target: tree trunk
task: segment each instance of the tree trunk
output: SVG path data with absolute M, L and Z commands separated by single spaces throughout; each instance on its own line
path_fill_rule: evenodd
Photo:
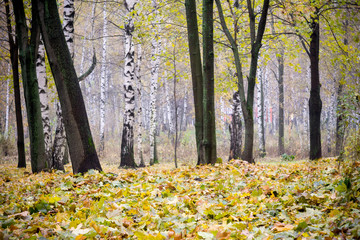
M 62 30 L 60 19 L 58 12 L 56 0 L 47 0 L 45 5 L 45 0 L 40 0 L 37 14 L 39 14 L 42 33 L 48 57 L 58 93 L 64 119 L 66 133 L 73 170 L 74 173 L 84 173 L 91 169 L 102 170 L 93 141 L 82 95 L 78 80 L 72 60 L 71 55 L 66 43 L 64 34 Z
M 337 91 L 337 109 L 336 128 L 336 150 L 335 148 L 336 154 L 337 156 L 341 155 L 341 154 L 343 150 L 344 137 L 345 133 L 345 129 L 343 119 L 344 121 L 344 110 L 342 106 L 343 85 L 344 84 L 339 83 L 339 85 Z
M 16 115 L 17 137 L 18 167 L 19 168 L 26 168 L 26 160 L 25 153 L 24 138 L 23 123 L 21 107 L 21 99 L 20 94 L 19 77 L 18 54 L 18 45 L 17 41 L 14 41 L 12 34 L 11 18 L 9 1 L 5 0 L 6 16 L 8 34 L 10 50 L 10 57 L 12 68 L 13 81 L 14 89 L 15 111 Z
M 342 104 L 343 90 L 344 86 L 339 81 L 337 91 L 336 108 L 337 112 L 336 119 L 336 134 L 335 153 L 337 156 L 342 155 L 344 142 L 345 128 L 343 120 L 344 121 L 345 120 L 344 111 Z M 345 33 L 345 36 L 343 41 L 344 45 L 348 45 L 348 24 L 349 24 L 348 20 L 345 20 L 343 24 Z
M 68 48 L 69 48 L 71 59 L 74 59 L 74 19 L 75 15 L 74 0 L 64 0 L 64 10 L 63 14 L 64 18 L 63 23 L 63 30 Z
M 203 21 L 203 85 L 203 139 L 202 144 L 204 154 L 204 158 L 197 164 L 215 164 L 217 156 L 216 153 L 215 110 L 214 99 L 214 58 L 213 35 L 213 6 L 214 0 L 203 0 L 203 11 L 202 15 Z
M 65 130 L 61 108 L 61 106 L 59 100 L 57 100 L 55 104 L 56 108 L 57 123 L 56 126 L 55 132 L 54 143 L 52 151 L 52 165 L 53 169 L 62 170 L 64 170 L 64 158 L 66 150 L 66 139 Z
M 166 115 L 168 120 L 169 126 L 169 135 L 171 135 L 175 132 L 174 129 L 173 119 L 172 115 L 171 106 L 171 102 L 169 94 L 169 86 L 168 79 L 164 79 L 164 84 L 166 99 L 166 105 L 167 109 L 166 110 L 167 114 Z M 176 114 L 175 115 L 176 117 Z M 175 121 L 175 118 L 174 119 Z
M 284 147 L 284 78 L 283 80 L 284 72 L 284 51 L 282 48 L 280 55 L 277 56 L 278 66 L 278 80 L 279 100 L 279 127 L 278 150 L 278 154 L 282 156 L 285 152 Z
M 15 14 L 17 41 L 19 44 L 19 58 L 21 63 L 23 82 L 27 114 L 29 128 L 30 138 L 31 164 L 33 173 L 39 172 L 48 168 L 46 160 L 44 137 L 41 114 L 39 93 L 38 90 L 38 84 L 36 74 L 36 56 L 40 33 L 38 26 L 38 21 L 36 17 L 36 1 L 32 2 L 32 15 L 33 17 L 32 22 L 31 37 L 29 42 L 28 33 L 29 30 L 26 24 L 26 20 L 23 1 L 21 0 L 13 0 L 13 7 Z
M 229 160 L 234 159 L 240 159 L 241 157 L 242 143 L 242 129 L 241 110 L 239 93 L 235 92 L 233 95 L 233 104 L 231 125 L 229 125 L 230 135 L 230 149 Z
M 134 24 L 130 12 L 134 10 L 135 4 L 138 2 L 136 1 L 125 0 L 125 7 L 127 11 L 128 18 L 125 24 L 125 55 L 124 78 L 124 87 L 125 109 L 123 123 L 123 127 L 121 149 L 121 158 L 120 167 L 137 167 L 134 159 L 134 136 L 133 132 L 135 111 L 135 90 L 134 92 L 135 78 L 134 45 L 132 37 L 132 33 L 134 30 Z
M 197 17 L 196 8 L 196 0 L 185 0 L 186 18 L 187 22 L 188 38 L 190 60 L 192 81 L 193 94 L 194 98 L 195 114 L 195 130 L 197 150 L 198 160 L 198 164 L 201 160 L 203 155 L 201 147 L 201 143 L 203 136 L 203 106 L 202 102 L 203 96 L 203 79 L 199 40 L 198 31 Z
M 320 9 L 316 8 L 314 15 L 311 19 L 311 25 L 312 33 L 310 37 L 310 58 L 311 66 L 310 64 L 311 74 L 311 86 L 309 104 L 310 130 L 310 159 L 313 160 L 318 159 L 322 157 L 321 144 L 321 118 L 322 102 L 320 96 L 320 87 L 319 64 L 319 41 L 320 37 L 319 16 L 319 10 Z
M 41 107 L 41 111 L 43 127 L 44 134 L 45 150 L 48 164 L 49 168 L 52 168 L 52 138 L 50 122 L 49 115 L 49 109 L 48 90 L 46 73 L 45 58 L 45 50 L 43 41 L 41 37 L 40 37 L 38 53 L 37 54 L 36 68 L 38 80 L 39 90 L 39 94 Z
M 178 108 L 176 94 L 177 73 L 176 64 L 176 52 L 175 45 L 177 44 L 174 44 L 174 48 L 173 55 L 174 56 L 173 63 L 174 70 L 173 83 L 173 89 L 174 107 L 174 118 L 175 128 L 174 135 L 175 133 L 174 146 L 174 160 L 175 168 L 178 168 L 177 157 L 178 137 L 179 139 L 178 130 L 178 116 L 177 118 L 178 112 Z M 170 118 L 169 120 L 171 120 Z
M 264 118 L 264 89 L 263 85 L 264 83 L 263 79 L 264 75 L 263 71 L 263 67 L 262 65 L 259 69 L 258 76 L 258 81 L 259 83 L 257 87 L 257 91 L 258 113 L 258 126 L 259 146 L 259 155 L 261 158 L 265 157 L 266 153 L 265 146 L 265 137 Z
M 6 83 L 6 103 L 5 120 L 5 124 L 4 135 L 5 139 L 8 139 L 9 133 L 9 121 L 10 103 L 10 64 L 9 66 L 9 78 L 7 78 Z
M 152 41 L 151 64 L 151 75 L 150 98 L 150 154 L 150 165 L 158 163 L 158 159 L 156 157 L 156 150 L 155 139 L 157 120 L 156 104 L 157 90 L 158 80 L 159 66 L 160 42 L 160 38 L 158 29 L 158 8 L 156 0 L 152 0 L 152 4 L 155 11 L 155 22 L 152 23 L 154 33 L 154 37 Z
M 106 5 L 106 1 L 104 2 L 103 19 L 103 34 L 102 53 L 102 57 L 101 74 L 100 95 L 100 145 L 99 150 L 101 153 L 104 151 L 104 147 L 105 117 L 105 107 L 106 95 L 105 97 L 106 91 L 107 80 L 106 71 L 106 65 L 107 43 L 107 16 Z
M 244 118 L 245 126 L 245 145 L 242 158 L 250 163 L 254 163 L 253 152 L 254 130 L 253 110 L 255 82 L 258 60 L 262 40 L 265 29 L 269 5 L 269 0 L 264 0 L 260 19 L 258 24 L 257 33 L 256 35 L 255 18 L 255 13 L 251 1 L 247 0 L 247 5 L 250 22 L 251 51 L 251 57 L 250 70 L 248 80 L 247 99 L 245 99 L 244 83 L 241 62 L 236 41 L 231 35 L 224 18 L 220 0 L 216 0 L 217 6 L 222 27 L 228 40 L 230 43 L 234 55 L 236 70 L 237 71 L 238 85 L 240 100 Z
M 186 88 L 185 93 L 183 104 L 183 118 L 182 123 L 183 121 L 182 127 L 183 131 L 186 131 L 187 127 L 187 106 L 188 92 Z
M 142 89 L 141 74 L 142 54 L 142 48 L 141 44 L 139 44 L 137 54 L 138 54 L 136 68 L 137 85 L 138 101 L 138 112 L 137 110 L 138 118 L 138 137 L 137 141 L 138 145 L 138 157 L 139 167 L 145 167 L 145 164 L 143 156 L 142 145 L 142 134 L 143 130 L 142 109 Z

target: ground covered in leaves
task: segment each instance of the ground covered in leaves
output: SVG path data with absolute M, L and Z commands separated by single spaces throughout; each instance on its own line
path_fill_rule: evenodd
M 359 163 L 352 163 L 350 168 L 340 168 L 335 160 L 324 159 L 314 162 L 310 161 L 269 163 L 250 165 L 239 161 L 215 166 L 183 167 L 176 169 L 165 168 L 160 166 L 130 170 L 105 167 L 106 174 L 92 171 L 84 175 L 76 175 L 61 172 L 33 174 L 9 165 L 0 165 L 0 239 L 182 239 L 331 239 L 335 238 L 348 239 L 360 238 L 360 190 Z

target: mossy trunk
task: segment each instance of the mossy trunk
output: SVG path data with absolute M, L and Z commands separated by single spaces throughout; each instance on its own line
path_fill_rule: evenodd
M 216 152 L 215 113 L 214 98 L 214 57 L 213 34 L 213 8 L 214 0 L 203 0 L 203 11 L 202 15 L 203 23 L 203 89 L 203 136 L 202 145 L 204 156 L 198 164 L 215 164 L 217 159 Z
M 36 58 L 37 50 L 40 34 L 38 26 L 38 22 L 36 16 L 36 0 L 32 4 L 32 24 L 30 42 L 28 35 L 29 30 L 26 21 L 23 0 L 13 0 L 13 6 L 15 14 L 16 27 L 17 41 L 19 45 L 19 57 L 21 65 L 24 91 L 30 139 L 31 164 L 32 172 L 34 173 L 42 171 L 48 168 L 46 160 L 44 137 L 41 113 L 39 93 L 38 90 L 38 84 L 36 74 Z
M 192 82 L 193 95 L 194 99 L 195 115 L 195 127 L 196 143 L 198 159 L 197 162 L 200 163 L 201 161 L 201 157 L 203 156 L 201 147 L 200 147 L 203 136 L 203 105 L 202 101 L 203 95 L 203 79 L 201 58 L 200 49 L 198 30 L 197 18 L 196 7 L 196 0 L 185 0 L 186 17 L 187 23 L 188 36 L 189 50 L 191 70 Z
M 18 43 L 13 39 L 12 32 L 13 32 L 11 22 L 10 8 L 9 4 L 9 0 L 5 0 L 6 16 L 7 27 L 8 33 L 10 52 L 10 58 L 12 67 L 13 81 L 14 92 L 15 108 L 16 117 L 17 137 L 18 167 L 19 168 L 26 168 L 25 146 L 24 145 L 24 136 L 23 123 L 21 107 L 21 98 L 20 91 L 19 76 L 18 47 Z

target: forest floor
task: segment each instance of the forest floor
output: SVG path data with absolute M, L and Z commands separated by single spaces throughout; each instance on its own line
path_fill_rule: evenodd
M 252 165 L 238 160 L 214 166 L 201 166 L 195 167 L 185 166 L 175 169 L 168 165 L 161 165 L 133 170 L 118 169 L 117 166 L 104 166 L 105 173 L 91 171 L 83 175 L 73 175 L 69 166 L 66 173 L 61 172 L 30 174 L 28 169 L 17 169 L 13 164 L 0 164 L 0 239 L 175 239 L 360 239 L 360 162 L 350 162 L 339 164 L 333 159 L 323 159 L 318 161 L 274 161 L 259 163 Z

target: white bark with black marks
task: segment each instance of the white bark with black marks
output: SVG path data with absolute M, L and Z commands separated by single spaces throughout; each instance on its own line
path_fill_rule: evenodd
M 134 126 L 135 106 L 135 66 L 134 55 L 135 53 L 134 48 L 133 37 L 134 25 L 133 20 L 130 13 L 134 10 L 135 5 L 137 1 L 125 0 L 125 5 L 127 12 L 128 17 L 125 24 L 125 55 L 124 78 L 124 89 L 125 107 L 123 123 L 123 127 L 121 149 L 121 160 L 120 167 L 136 167 L 134 159 L 134 135 L 133 130 Z
M 171 102 L 169 94 L 169 86 L 168 79 L 163 79 L 164 89 L 165 87 L 166 103 L 166 112 L 167 112 L 166 116 L 169 124 L 169 128 L 170 134 L 172 134 L 176 131 L 174 131 L 174 126 L 172 114 L 171 108 L 172 110 L 171 103 Z
M 106 66 L 107 42 L 107 18 L 106 1 L 104 2 L 103 11 L 103 33 L 102 54 L 102 58 L 101 73 L 100 94 L 100 144 L 99 151 L 102 152 L 104 151 L 104 145 L 105 125 L 105 104 L 106 100 L 107 82 L 108 79 L 106 75 L 107 71 Z
M 64 18 L 63 23 L 63 30 L 65 37 L 72 59 L 74 58 L 74 19 L 75 15 L 74 0 L 64 0 L 64 10 L 63 14 Z
M 9 121 L 10 103 L 10 77 L 6 79 L 6 105 L 5 122 L 5 126 L 4 135 L 5 139 L 7 139 L 9 134 Z M 10 73 L 11 67 L 9 63 L 9 70 L 8 72 Z M 10 74 L 8 75 L 10 76 Z
M 154 36 L 152 41 L 151 60 L 151 75 L 150 98 L 150 154 L 150 166 L 157 162 L 156 155 L 155 143 L 156 123 L 157 116 L 156 107 L 156 100 L 158 83 L 159 67 L 159 56 L 161 44 L 159 33 L 158 25 L 158 13 L 157 4 L 156 0 L 152 0 L 152 3 L 155 10 L 155 20 L 152 24 L 154 33 Z
M 42 37 L 40 37 L 39 45 L 36 64 L 36 69 L 39 89 L 39 93 L 41 110 L 42 120 L 44 133 L 45 149 L 47 159 L 49 168 L 53 167 L 52 166 L 52 137 L 50 121 L 49 116 L 49 108 L 48 89 L 46 73 L 45 56 L 45 49 Z
M 142 112 L 142 89 L 141 74 L 142 54 L 142 48 L 141 44 L 139 44 L 137 54 L 138 54 L 137 58 L 136 69 L 137 87 L 138 107 L 138 112 L 137 110 L 138 118 L 138 134 L 137 139 L 138 147 L 137 145 L 139 167 L 145 167 L 145 164 L 143 156 L 142 145 L 142 133 L 143 129 Z

